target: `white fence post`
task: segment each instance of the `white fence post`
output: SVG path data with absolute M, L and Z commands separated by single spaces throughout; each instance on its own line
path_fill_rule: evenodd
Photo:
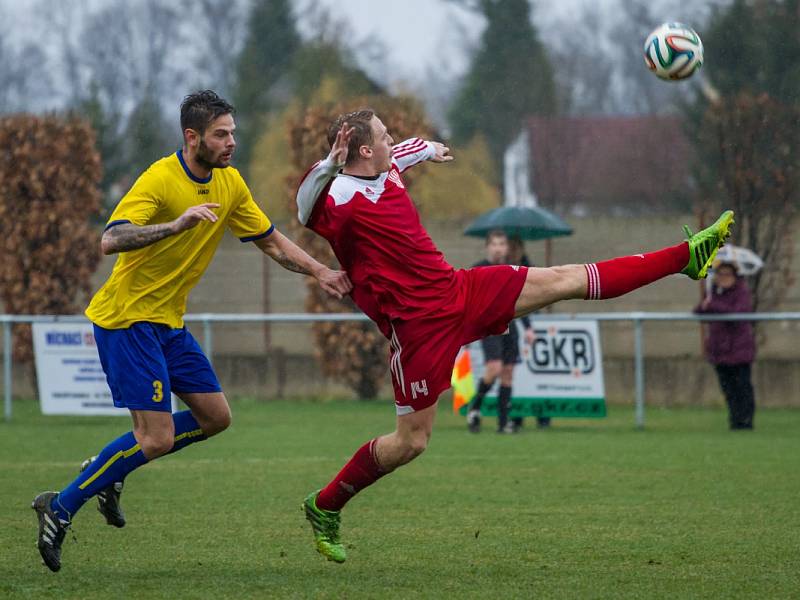
M 644 356 L 643 323 L 641 318 L 637 317 L 633 319 L 634 323 L 635 357 L 635 420 L 637 429 L 643 429 L 645 418 L 645 396 L 644 381 L 645 375 Z
M 202 320 L 203 332 L 203 349 L 205 354 L 209 361 L 213 365 L 213 335 L 211 322 L 208 315 L 204 315 Z
M 4 363 L 3 367 L 4 377 L 4 417 L 6 422 L 10 421 L 12 417 L 12 362 L 13 358 L 12 337 L 12 322 L 5 320 L 3 323 L 3 333 Z

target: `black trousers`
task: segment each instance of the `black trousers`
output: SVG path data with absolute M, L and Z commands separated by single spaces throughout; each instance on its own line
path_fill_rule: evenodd
M 735 365 L 715 365 L 721 388 L 725 396 L 729 412 L 729 423 L 731 429 L 751 429 L 753 425 L 753 420 L 755 409 L 754 392 L 751 380 L 751 363 Z

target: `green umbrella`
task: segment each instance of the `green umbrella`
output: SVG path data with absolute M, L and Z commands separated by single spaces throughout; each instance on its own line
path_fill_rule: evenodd
M 503 206 L 482 214 L 471 223 L 464 232 L 467 236 L 484 237 L 490 232 L 496 230 L 502 230 L 510 237 L 517 237 L 523 240 L 542 240 L 554 237 L 571 235 L 573 231 L 571 227 L 559 217 L 544 208 L 537 207 Z

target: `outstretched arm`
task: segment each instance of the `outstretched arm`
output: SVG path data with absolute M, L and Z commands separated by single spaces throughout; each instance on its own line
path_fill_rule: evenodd
M 437 163 L 448 162 L 455 160 L 453 156 L 449 154 L 450 150 L 447 146 L 440 142 L 433 141 L 428 143 L 432 145 L 434 152 L 434 156 L 430 160 Z
M 424 161 L 429 161 L 438 163 L 449 162 L 455 159 L 449 154 L 450 148 L 440 142 L 432 141 L 426 141 L 420 138 L 412 138 L 392 147 L 392 152 L 393 158 L 398 168 L 401 173 L 411 167 Z
M 298 207 L 298 218 L 301 224 L 306 225 L 313 211 L 314 206 L 322 191 L 336 175 L 346 162 L 348 151 L 348 144 L 354 129 L 344 122 L 337 135 L 328 157 L 314 166 L 302 181 L 298 190 L 296 199 Z
M 182 215 L 173 221 L 166 223 L 139 226 L 129 222 L 124 222 L 112 225 L 103 234 L 101 240 L 101 249 L 106 255 L 143 248 L 170 236 L 194 227 L 202 221 L 217 222 L 218 216 L 211 210 L 220 206 L 216 203 L 206 203 L 188 208 Z
M 266 254 L 287 270 L 313 276 L 324 290 L 330 294 L 340 299 L 352 290 L 352 284 L 344 271 L 335 271 L 320 263 L 314 259 L 298 246 L 275 229 L 268 237 L 254 240 L 255 244 Z

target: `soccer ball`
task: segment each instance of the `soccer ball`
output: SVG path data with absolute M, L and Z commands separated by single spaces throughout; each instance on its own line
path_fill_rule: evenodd
M 703 64 L 703 46 L 698 34 L 691 28 L 681 23 L 669 22 L 661 25 L 657 28 L 647 37 L 644 47 L 644 58 L 649 69 L 655 73 L 659 78 L 667 80 L 681 80 L 689 77 Z

